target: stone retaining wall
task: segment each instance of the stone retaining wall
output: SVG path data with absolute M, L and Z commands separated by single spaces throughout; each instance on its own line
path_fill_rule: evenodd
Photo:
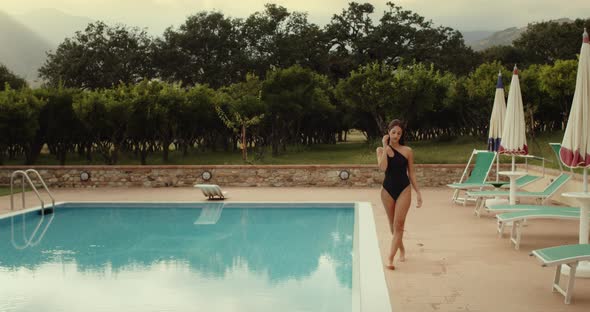
M 184 187 L 191 186 L 196 183 L 210 183 L 225 186 L 266 186 L 289 187 L 309 186 L 348 187 L 376 187 L 382 184 L 383 174 L 375 165 L 271 165 L 263 166 L 241 165 L 225 165 L 203 166 L 196 166 L 36 166 L 31 168 L 38 170 L 49 187 Z M 457 181 L 465 169 L 465 165 L 457 164 L 441 165 L 419 164 L 416 166 L 416 176 L 420 186 L 440 186 Z M 21 166 L 0 166 L 0 185 L 10 185 L 10 174 L 16 170 L 28 169 Z M 211 172 L 211 178 L 207 182 L 202 176 L 205 171 Z M 80 175 L 84 172 L 88 173 L 89 179 L 83 182 Z M 340 175 L 345 178 L 344 171 L 348 172 L 348 179 L 341 179 Z

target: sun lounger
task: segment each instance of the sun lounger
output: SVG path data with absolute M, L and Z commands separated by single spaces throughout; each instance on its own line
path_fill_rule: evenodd
M 495 212 L 499 213 L 506 212 L 512 212 L 532 210 L 545 209 L 569 209 L 571 210 L 579 208 L 568 206 L 546 205 L 541 205 L 519 204 L 514 205 L 506 204 L 499 205 L 493 205 L 485 208 L 486 211 L 494 213 Z
M 221 189 L 218 185 L 214 184 L 197 184 L 193 186 L 196 187 L 200 189 L 204 195 L 205 196 L 210 200 L 218 199 L 222 200 L 226 198 L 227 192 L 221 190 Z
M 541 204 L 549 198 L 571 178 L 571 175 L 562 173 L 562 174 L 553 180 L 543 191 L 535 192 L 520 191 L 515 193 L 517 198 L 535 198 L 541 201 Z M 479 216 L 481 211 L 485 205 L 485 198 L 496 197 L 510 197 L 510 191 L 502 191 L 492 190 L 490 191 L 468 191 L 467 194 L 472 197 L 476 198 L 476 203 L 474 213 Z
M 580 216 L 580 208 L 571 207 L 569 208 L 541 208 L 533 210 L 518 211 L 514 212 L 503 213 L 496 215 L 498 226 L 497 230 L 501 238 L 503 236 L 504 228 L 507 222 L 512 222 L 512 228 L 510 238 L 511 243 L 514 243 L 515 249 L 519 249 L 522 235 L 522 223 L 527 220 L 538 219 L 556 219 L 575 220 L 579 220 Z
M 449 187 L 455 189 L 452 197 L 452 201 L 458 203 L 466 204 L 466 201 L 471 200 L 468 196 L 460 197 L 460 192 L 463 191 L 478 189 L 479 190 L 490 185 L 485 183 L 486 180 L 497 153 L 485 150 L 478 150 L 474 149 L 469 159 L 465 169 L 458 183 L 447 184 Z M 475 165 L 470 175 L 468 173 L 471 163 L 475 156 Z
M 531 256 L 536 256 L 541 263 L 543 267 L 550 266 L 556 266 L 556 271 L 553 282 L 552 289 L 557 291 L 565 296 L 565 304 L 569 304 L 572 297 L 577 266 L 580 261 L 590 261 L 590 244 L 575 244 L 573 245 L 566 245 L 541 249 L 532 251 Z M 561 270 L 562 264 L 568 265 L 570 268 L 568 285 L 565 291 L 559 284 L 561 276 Z

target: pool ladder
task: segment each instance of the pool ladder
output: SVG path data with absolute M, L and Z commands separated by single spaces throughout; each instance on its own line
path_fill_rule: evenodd
M 49 196 L 51 200 L 51 208 L 54 209 L 55 205 L 55 201 L 53 196 L 43 179 L 39 173 L 39 172 L 33 169 L 28 169 L 24 171 L 22 170 L 16 170 L 11 174 L 10 185 L 10 198 L 11 210 L 14 210 L 14 193 L 13 191 L 15 179 L 17 176 L 21 176 L 22 192 L 21 191 L 22 199 L 22 209 L 26 208 L 25 201 L 25 180 L 32 189 L 41 203 L 41 214 L 45 216 L 45 202 L 41 197 L 35 185 L 32 181 L 29 175 L 34 174 L 41 183 L 43 187 Z
M 53 220 L 54 216 L 53 210 L 55 207 L 55 201 L 53 196 L 38 171 L 33 169 L 21 170 L 14 171 L 11 175 L 10 188 L 11 190 L 10 194 L 11 210 L 14 210 L 14 194 L 13 190 L 15 178 L 19 176 L 21 177 L 22 193 L 22 209 L 26 208 L 25 197 L 25 180 L 32 189 L 41 203 L 41 217 L 31 235 L 27 238 L 25 223 L 25 214 L 22 215 L 23 220 L 22 233 L 24 240 L 24 245 L 17 244 L 15 240 L 14 221 L 15 216 L 12 216 L 11 221 L 11 240 L 14 247 L 18 249 L 23 249 L 28 247 L 37 245 L 41 241 Z M 38 179 L 49 196 L 51 200 L 51 216 L 41 233 L 36 235 L 44 221 L 46 213 L 45 210 L 45 203 L 41 197 L 35 185 L 30 178 L 29 174 L 34 174 Z

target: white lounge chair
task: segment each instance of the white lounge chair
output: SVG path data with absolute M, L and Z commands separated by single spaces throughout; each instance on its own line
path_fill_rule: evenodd
M 202 192 L 209 200 L 213 200 L 217 199 L 222 200 L 226 198 L 227 196 L 227 192 L 221 190 L 221 189 L 218 185 L 214 184 L 195 184 L 194 187 L 199 188 Z
M 512 224 L 512 228 L 510 238 L 511 243 L 514 243 L 515 249 L 519 249 L 522 235 L 522 230 L 521 226 L 524 221 L 535 219 L 553 219 L 576 220 L 580 220 L 580 209 L 575 207 L 570 207 L 566 208 L 542 208 L 536 209 L 503 213 L 496 215 L 498 225 L 497 229 L 500 237 L 502 237 L 506 223 L 511 222 Z
M 590 244 L 576 244 L 572 245 L 566 245 L 541 249 L 532 251 L 531 256 L 536 256 L 541 263 L 543 267 L 550 266 L 557 266 L 552 287 L 552 289 L 557 291 L 565 297 L 565 304 L 569 304 L 573 293 L 576 272 L 577 266 L 580 261 L 586 261 L 590 260 Z M 561 276 L 562 263 L 570 267 L 570 274 L 567 288 L 564 290 L 559 284 Z
M 474 149 L 461 176 L 459 182 L 448 184 L 448 187 L 455 189 L 452 198 L 452 202 L 465 205 L 467 201 L 472 200 L 469 196 L 460 196 L 460 191 L 477 190 L 481 190 L 485 187 L 490 187 L 491 185 L 485 183 L 488 175 L 491 169 L 497 152 L 492 152 L 485 150 L 480 150 Z M 470 167 L 474 158 L 475 158 L 473 170 L 469 173 Z
M 557 177 L 542 191 L 535 192 L 523 191 L 516 191 L 516 198 L 535 198 L 542 203 L 546 201 L 549 198 L 561 188 L 572 176 L 568 174 L 563 173 Z M 474 211 L 475 215 L 480 216 L 481 210 L 485 209 L 485 198 L 496 197 L 509 197 L 510 191 L 468 191 L 467 194 L 472 197 L 476 199 L 476 203 Z

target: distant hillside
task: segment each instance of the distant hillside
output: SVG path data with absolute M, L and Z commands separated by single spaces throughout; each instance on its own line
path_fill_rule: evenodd
M 74 36 L 76 31 L 83 31 L 89 23 L 95 22 L 94 20 L 86 17 L 72 16 L 58 10 L 46 8 L 31 11 L 21 15 L 14 16 L 17 20 L 48 40 L 56 47 L 66 38 Z
M 526 32 L 527 27 L 523 27 L 519 28 L 515 27 L 512 27 L 507 29 L 493 33 L 490 36 L 474 42 L 470 43 L 470 46 L 476 51 L 480 51 L 496 45 L 512 45 L 512 42 L 519 37 L 525 30 Z
M 22 24 L 12 17 L 1 11 L 0 12 L 0 50 L 0 62 L 7 66 L 11 71 L 27 80 L 31 85 L 36 85 L 35 81 L 38 77 L 37 70 L 44 63 L 46 56 L 45 52 L 55 47 L 47 40 Z
M 481 40 L 488 37 L 494 33 L 494 31 L 461 31 L 462 34 L 466 45 L 470 46 L 470 44 Z
M 471 42 L 465 40 L 467 45 L 471 46 L 475 51 L 480 51 L 496 45 L 512 45 L 513 41 L 520 37 L 521 34 L 527 30 L 527 26 L 518 28 L 513 27 L 500 31 L 496 32 L 485 38 Z M 562 19 L 552 20 L 559 23 L 570 23 L 574 21 L 567 18 L 560 18 Z

